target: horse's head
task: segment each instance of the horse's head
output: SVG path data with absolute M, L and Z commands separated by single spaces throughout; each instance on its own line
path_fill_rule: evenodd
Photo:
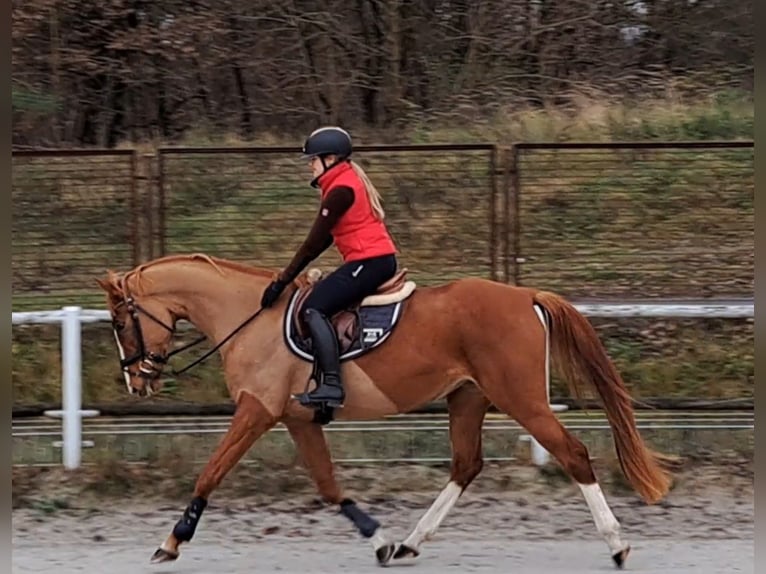
M 142 295 L 138 298 L 128 290 L 126 279 L 110 271 L 105 279 L 97 279 L 97 282 L 106 293 L 108 306 L 111 316 L 113 330 L 120 357 L 120 364 L 128 390 L 131 394 L 137 393 L 141 396 L 147 396 L 158 390 L 160 386 L 159 378 L 167 361 L 170 343 L 175 327 L 176 318 L 168 307 L 157 297 Z

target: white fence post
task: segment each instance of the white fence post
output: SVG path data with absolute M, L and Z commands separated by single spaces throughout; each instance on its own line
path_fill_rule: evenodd
M 535 438 L 530 435 L 523 435 L 518 438 L 523 441 L 529 441 L 530 443 L 531 461 L 537 466 L 544 466 L 550 461 L 550 454 Z M 550 407 L 553 412 L 560 412 L 567 411 L 568 409 L 567 405 L 555 404 L 549 404 Z
M 63 309 L 64 313 L 61 332 L 62 372 L 62 396 L 63 418 L 62 432 L 63 444 L 63 463 L 65 468 L 70 469 L 79 468 L 81 461 L 82 435 L 81 406 L 82 385 L 81 376 L 82 361 L 80 307 L 74 306 L 68 306 Z
M 82 311 L 80 307 L 74 306 L 63 307 L 60 317 L 61 324 L 61 355 L 62 377 L 62 410 L 44 411 L 46 416 L 62 418 L 62 442 L 54 441 L 53 446 L 60 446 L 62 450 L 62 464 L 67 469 L 75 469 L 80 467 L 82 458 L 82 446 L 93 446 L 92 442 L 82 440 L 82 417 L 87 416 L 98 416 L 100 412 L 92 410 L 86 411 L 82 410 L 82 354 L 81 333 Z
M 62 446 L 62 462 L 66 469 L 77 469 L 81 464 L 82 446 L 93 446 L 92 441 L 82 441 L 82 418 L 88 416 L 99 416 L 98 410 L 82 410 L 81 396 L 82 392 L 82 360 L 81 323 L 107 320 L 110 313 L 102 311 L 86 311 L 84 314 L 79 306 L 69 306 L 57 311 L 25 312 L 12 312 L 12 324 L 27 324 L 32 323 L 44 324 L 61 323 L 61 331 L 62 410 L 51 410 L 43 412 L 45 416 L 62 418 L 62 441 L 53 443 L 54 447 Z

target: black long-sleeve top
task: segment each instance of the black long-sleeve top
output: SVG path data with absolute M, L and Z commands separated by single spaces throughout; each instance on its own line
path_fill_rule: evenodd
M 339 219 L 351 206 L 354 201 L 354 194 L 352 188 L 345 186 L 338 186 L 331 190 L 321 203 L 315 220 L 306 238 L 295 254 L 292 260 L 279 275 L 279 280 L 289 283 L 312 261 L 322 254 L 333 242 L 332 230 Z

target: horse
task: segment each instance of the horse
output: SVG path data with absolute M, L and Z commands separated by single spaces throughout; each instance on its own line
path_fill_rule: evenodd
M 259 303 L 262 292 L 275 275 L 275 270 L 196 253 L 159 257 L 121 273 L 109 270 L 95 281 L 104 290 L 127 390 L 144 397 L 158 390 L 178 321 L 187 320 L 212 342 L 220 354 L 225 381 L 235 408 L 227 431 L 198 476 L 192 498 L 174 528 L 150 559 L 155 563 L 179 559 L 181 545 L 191 541 L 212 492 L 258 439 L 280 422 L 286 428 L 324 503 L 335 505 L 372 545 L 378 565 L 416 556 L 483 468 L 482 429 L 485 415 L 491 406 L 513 418 L 545 448 L 579 487 L 616 567 L 623 567 L 631 547 L 622 539 L 620 527 L 596 478 L 586 446 L 564 427 L 549 405 L 548 384 L 552 367 L 567 380 L 571 392 L 579 397 L 582 384 L 596 390 L 607 414 L 620 467 L 631 486 L 648 505 L 663 499 L 671 487 L 670 457 L 648 448 L 637 430 L 630 394 L 589 321 L 562 296 L 549 291 L 511 285 L 478 277 L 463 277 L 434 285 L 420 286 L 402 269 L 378 291 L 333 317 L 341 353 L 346 398 L 342 408 L 326 409 L 300 405 L 293 395 L 306 389 L 318 375 L 298 312 L 306 295 L 322 277 L 319 269 L 309 269 L 290 284 L 274 306 L 261 310 Z M 410 412 L 436 400 L 446 401 L 452 457 L 449 480 L 403 542 L 393 542 L 379 522 L 346 493 L 336 479 L 323 427 L 335 420 L 370 420 Z

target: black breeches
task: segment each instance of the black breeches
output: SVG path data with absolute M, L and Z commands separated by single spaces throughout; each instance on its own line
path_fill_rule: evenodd
M 376 291 L 383 283 L 393 277 L 397 269 L 397 263 L 395 255 L 387 255 L 343 264 L 316 285 L 303 304 L 303 311 L 304 317 L 308 310 L 313 309 L 328 318 Z

